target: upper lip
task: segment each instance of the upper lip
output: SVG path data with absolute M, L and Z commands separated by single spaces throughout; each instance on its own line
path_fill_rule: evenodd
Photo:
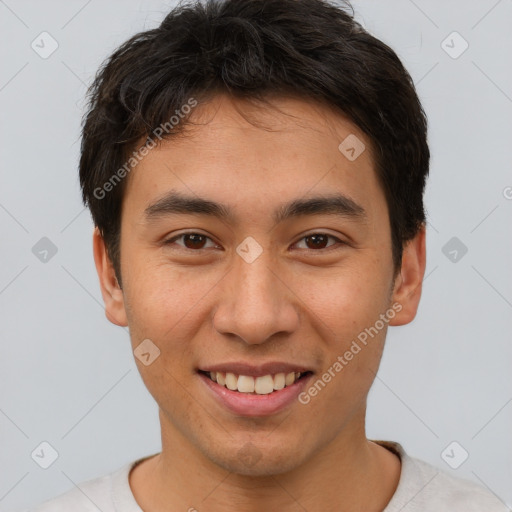
M 228 363 L 222 363 L 202 366 L 198 368 L 198 370 L 208 372 L 213 372 L 232 373 L 238 375 L 243 375 L 257 377 L 272 374 L 298 372 L 303 373 L 311 370 L 302 365 L 282 362 L 269 362 L 257 365 L 240 362 L 232 362 Z

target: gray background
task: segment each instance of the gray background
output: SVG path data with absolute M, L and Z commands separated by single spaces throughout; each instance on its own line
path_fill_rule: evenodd
M 79 482 L 114 470 L 135 458 L 160 450 L 157 408 L 140 380 L 131 352 L 127 331 L 109 324 L 105 318 L 91 251 L 92 222 L 81 204 L 77 176 L 80 123 L 86 86 L 104 58 L 133 33 L 156 26 L 174 2 L 150 1 L 50 1 L 0 0 L 0 146 L 1 150 L 0 225 L 1 232 L 0 273 L 1 356 L 0 361 L 0 447 L 1 451 L 0 512 L 28 506 L 69 489 Z M 369 398 L 368 437 L 397 440 L 412 454 L 458 476 L 480 482 L 512 506 L 512 343 L 512 278 L 511 274 L 512 158 L 512 74 L 510 69 L 512 4 L 511 0 L 453 1 L 399 0 L 385 1 L 354 1 L 357 17 L 369 31 L 392 46 L 410 70 L 430 121 L 431 175 L 426 195 L 429 218 L 426 280 L 418 317 L 411 325 L 390 329 L 382 366 Z M 51 444 L 60 456 L 45 471 L 30 456 L 43 440 Z M 59 43 L 56 51 L 45 60 L 30 47 L 33 40 L 42 47 L 39 34 L 45 30 Z M 57 247 L 57 254 L 44 253 L 45 241 L 33 248 L 45 236 Z M 456 31 L 470 46 L 460 55 L 464 41 L 452 31 Z M 463 459 L 465 449 L 469 458 L 452 470 Z

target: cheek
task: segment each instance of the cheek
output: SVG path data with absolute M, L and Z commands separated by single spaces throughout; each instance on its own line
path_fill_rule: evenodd
M 187 318 L 192 318 L 197 310 L 201 305 L 201 301 L 216 284 L 213 274 L 209 276 L 196 270 L 177 268 L 168 264 L 162 263 L 142 265 L 130 275 L 125 290 L 128 314 L 134 325 L 142 326 L 156 336 L 160 336 L 174 328 L 178 331 L 182 325 L 187 325 Z
M 373 325 L 387 306 L 389 283 L 383 277 L 382 271 L 370 265 L 364 266 L 347 264 L 337 268 L 323 269 L 313 273 L 303 274 L 300 279 L 296 280 L 296 293 L 303 303 L 305 312 L 310 311 L 312 320 L 317 322 L 323 331 L 346 341 L 350 336 L 355 336 L 365 328 Z
M 131 344 L 134 350 L 144 339 L 150 339 L 161 350 L 155 366 L 145 367 L 138 364 L 146 384 L 151 390 L 159 382 L 149 382 L 159 378 L 167 381 L 170 376 L 165 374 L 165 370 L 181 382 L 190 378 L 193 365 L 198 355 L 196 340 L 207 339 L 211 320 L 211 299 L 224 273 L 204 272 L 197 268 L 182 269 L 164 262 L 152 265 L 148 263 L 140 267 L 140 272 L 132 272 L 126 284 L 126 310 L 130 327 Z M 203 356 L 205 348 L 201 349 Z

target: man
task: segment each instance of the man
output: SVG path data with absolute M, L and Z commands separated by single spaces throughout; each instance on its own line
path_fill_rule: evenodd
M 92 86 L 90 107 L 83 129 L 80 174 L 83 197 L 95 220 L 94 255 L 108 320 L 129 328 L 133 350 L 144 382 L 159 406 L 163 450 L 42 505 L 37 511 L 250 511 L 254 510 L 364 512 L 433 511 L 506 511 L 502 502 L 481 487 L 452 477 L 407 455 L 398 443 L 367 440 L 365 433 L 366 400 L 380 363 L 388 325 L 405 325 L 414 319 L 418 307 L 425 268 L 425 219 L 423 193 L 429 165 L 426 120 L 410 77 L 392 50 L 363 30 L 346 10 L 319 0 L 230 0 L 184 5 L 170 12 L 159 28 L 136 35 L 109 57 Z

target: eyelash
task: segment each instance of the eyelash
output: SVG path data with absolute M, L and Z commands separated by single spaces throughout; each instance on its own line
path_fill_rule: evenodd
M 326 247 L 321 249 L 301 249 L 313 252 L 327 251 L 333 249 L 337 244 L 346 245 L 346 243 L 334 236 L 330 234 L 322 232 L 314 232 L 306 235 L 300 238 L 293 246 L 309 237 L 316 235 L 321 235 L 326 236 L 330 239 L 334 239 L 337 243 Z M 208 239 L 213 242 L 211 238 L 201 233 L 195 232 L 186 232 L 175 236 L 168 240 L 164 241 L 164 245 L 171 245 L 177 240 L 185 236 L 190 235 L 199 235 Z M 199 252 L 209 248 L 191 249 L 180 245 L 181 248 L 188 251 Z

